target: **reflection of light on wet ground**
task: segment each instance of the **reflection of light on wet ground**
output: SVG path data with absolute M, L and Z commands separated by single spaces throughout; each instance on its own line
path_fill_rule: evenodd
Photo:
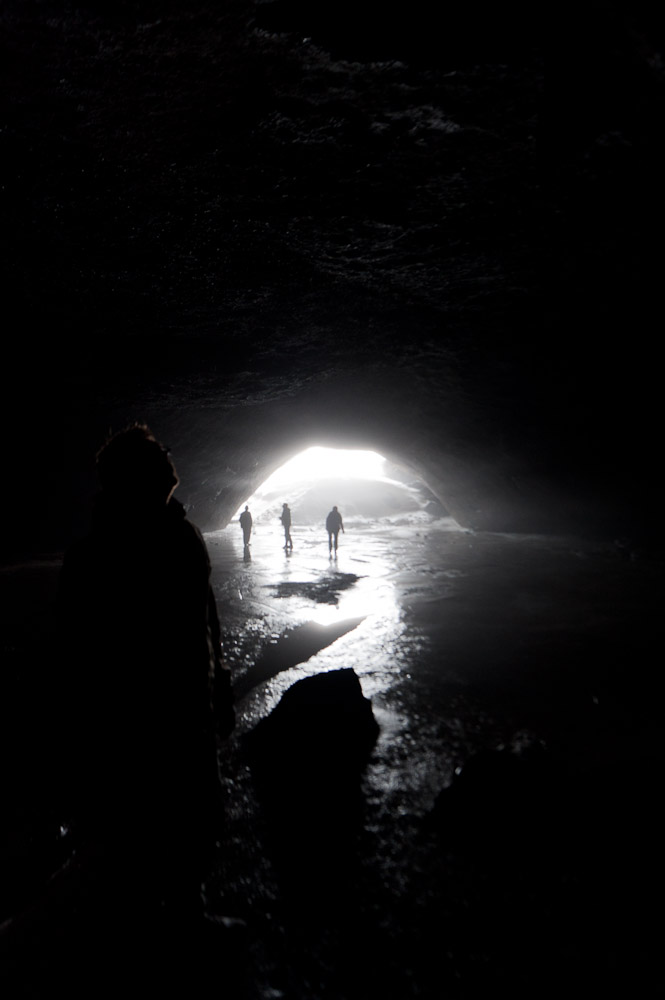
M 345 536 L 336 558 L 329 558 L 326 538 L 312 529 L 293 530 L 294 550 L 285 554 L 280 531 L 265 528 L 252 536 L 250 561 L 244 561 L 241 535 L 232 525 L 222 531 L 207 534 L 206 539 L 213 564 L 213 582 L 224 603 L 235 605 L 234 611 L 244 617 L 268 613 L 287 626 L 309 621 L 326 624 L 348 618 L 363 617 L 399 618 L 399 609 L 392 577 L 395 568 L 380 539 L 369 535 Z
M 420 757 L 418 765 L 410 756 L 412 733 L 418 715 L 414 703 L 423 698 L 419 687 L 428 673 L 424 665 L 429 651 L 431 615 L 442 625 L 463 573 L 450 564 L 447 547 L 465 538 L 453 521 L 417 518 L 397 524 L 387 520 L 348 522 L 336 559 L 329 557 L 326 533 L 319 527 L 296 524 L 292 531 L 294 551 L 285 553 L 280 524 L 258 525 L 253 533 L 249 554 L 243 552 L 242 535 L 237 523 L 206 537 L 213 565 L 213 580 L 224 632 L 228 638 L 224 651 L 239 682 L 238 732 L 246 732 L 274 708 L 286 690 L 296 681 L 316 673 L 350 666 L 359 675 L 365 696 L 370 698 L 381 727 L 376 759 L 367 772 L 368 792 L 382 789 L 409 773 L 418 787 L 441 778 L 440 766 Z M 312 626 L 348 629 L 299 663 L 288 657 L 290 631 Z M 423 625 L 414 620 L 413 606 L 432 608 Z M 287 658 L 283 668 L 278 665 L 283 652 Z M 423 719 L 416 725 L 425 731 Z
M 358 673 L 368 696 L 390 687 L 390 675 L 404 670 L 406 658 L 399 654 L 399 638 L 404 629 L 396 579 L 405 558 L 391 548 L 390 533 L 350 528 L 341 538 L 337 557 L 329 558 L 326 534 L 310 527 L 293 528 L 294 551 L 285 553 L 279 526 L 263 527 L 252 535 L 249 562 L 244 555 L 240 529 L 233 524 L 222 531 L 205 536 L 213 565 L 213 582 L 218 600 L 223 633 L 232 630 L 252 648 L 241 663 L 231 663 L 232 669 L 250 671 L 269 645 L 276 646 L 287 631 L 310 622 L 323 627 L 360 619 L 354 627 L 302 663 L 284 670 L 242 698 L 241 711 L 254 718 L 269 710 L 285 689 L 302 676 L 350 665 Z
M 330 574 L 331 585 L 334 586 L 336 576 L 342 571 L 341 563 L 345 571 L 355 574 L 358 578 L 355 585 L 341 592 L 337 605 L 322 605 L 313 611 L 310 618 L 322 624 L 327 624 L 340 618 L 351 617 L 377 617 L 395 619 L 399 618 L 399 608 L 397 603 L 394 582 L 390 579 L 391 569 L 386 559 L 376 551 L 372 552 L 369 539 L 363 540 L 362 556 L 357 558 L 352 555 L 341 554 L 335 562 Z
M 259 528 L 252 540 L 250 561 L 244 561 L 241 531 L 237 525 L 206 536 L 213 566 L 213 580 L 225 641 L 225 652 L 236 677 L 258 680 L 246 685 L 237 707 L 239 735 L 252 728 L 296 681 L 315 673 L 347 667 L 355 670 L 382 730 L 363 780 L 368 801 L 381 815 L 416 814 L 431 807 L 434 792 L 447 784 L 455 767 L 477 749 L 505 742 L 514 724 L 512 699 L 501 702 L 498 716 L 488 709 L 477 692 L 515 688 L 520 694 L 518 720 L 521 730 L 548 714 L 547 685 L 541 698 L 540 673 L 546 669 L 552 675 L 570 652 L 569 637 L 586 636 L 590 629 L 605 630 L 608 617 L 608 589 L 614 619 L 628 613 L 624 588 L 613 582 L 622 580 L 626 567 L 588 546 L 589 559 L 579 557 L 585 546 L 577 539 L 514 538 L 449 530 L 440 520 L 425 524 L 349 524 L 336 560 L 328 557 L 326 535 L 312 526 L 295 526 L 293 553 L 284 553 L 279 525 Z M 350 624 L 304 658 L 279 661 L 280 647 L 287 650 L 289 630 Z M 275 649 L 278 670 L 261 674 L 256 665 L 273 662 L 268 650 Z M 532 700 L 525 718 L 522 700 Z

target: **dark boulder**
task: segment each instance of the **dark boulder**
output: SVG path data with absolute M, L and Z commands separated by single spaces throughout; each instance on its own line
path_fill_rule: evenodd
M 344 668 L 315 675 L 296 682 L 284 695 L 272 713 L 259 723 L 245 739 L 253 770 L 260 785 L 267 779 L 271 785 L 280 778 L 285 781 L 300 778 L 334 780 L 358 775 L 366 763 L 377 737 L 379 728 L 372 711 L 371 702 L 364 697 L 358 676 L 352 668 Z
M 369 700 L 364 697 L 359 679 L 352 669 L 339 669 L 303 679 L 289 689 L 274 710 L 245 737 L 245 748 L 265 821 L 269 851 L 290 892 L 299 895 L 306 894 L 310 902 L 326 899 L 329 905 L 331 891 L 344 893 L 355 870 L 363 803 L 360 779 L 379 731 Z

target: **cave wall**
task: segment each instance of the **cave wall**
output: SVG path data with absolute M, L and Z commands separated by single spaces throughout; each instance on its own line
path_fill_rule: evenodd
M 445 396 L 406 373 L 396 374 L 372 370 L 362 373 L 328 378 L 284 398 L 239 406 L 155 410 L 153 414 L 143 414 L 158 435 L 170 445 L 182 481 L 177 493 L 202 531 L 222 529 L 239 506 L 282 464 L 310 445 L 375 450 L 424 482 L 461 526 L 474 530 L 530 532 L 593 532 L 598 519 L 599 499 L 596 495 L 592 503 L 574 490 L 567 494 L 555 478 L 537 470 L 505 437 L 500 426 L 489 418 L 482 405 L 450 386 Z
M 181 474 L 180 494 L 203 529 L 217 528 L 276 466 L 309 443 L 371 447 L 419 474 L 461 524 L 477 529 L 632 534 L 656 540 L 663 497 L 658 465 L 661 375 L 653 355 L 653 318 L 660 312 L 662 252 L 648 236 L 663 227 L 664 25 L 641 4 L 585 2 L 560 10 L 546 87 L 542 39 L 519 1 L 485 21 L 478 3 L 451 17 L 446 43 L 422 29 L 431 8 L 420 3 L 409 20 L 383 17 L 381 33 L 340 31 L 339 10 L 296 3 L 156 4 L 151 0 L 65 6 L 45 0 L 22 0 L 3 7 L 3 54 L 8 83 L 2 96 L 7 243 L 4 309 L 7 326 L 0 377 L 3 550 L 59 548 L 83 528 L 95 484 L 92 457 L 107 433 L 134 419 L 146 420 L 171 448 Z
M 93 457 L 107 435 L 135 420 L 148 423 L 160 440 L 170 448 L 180 477 L 177 496 L 186 506 L 193 521 L 204 531 L 221 529 L 267 477 L 295 454 L 312 445 L 375 450 L 425 483 L 461 526 L 474 530 L 579 534 L 611 538 L 652 523 L 643 498 L 658 494 L 636 488 L 628 477 L 623 492 L 612 476 L 600 476 L 594 463 L 580 472 L 579 459 L 566 452 L 567 465 L 552 460 L 556 434 L 550 439 L 542 426 L 518 429 L 486 391 L 474 394 L 466 382 L 439 369 L 425 373 L 414 367 L 373 364 L 356 371 L 310 372 L 306 380 L 293 379 L 287 389 L 273 373 L 263 378 L 240 400 L 237 383 L 229 375 L 209 387 L 202 401 L 198 385 L 153 388 L 119 400 L 71 398 L 67 412 L 53 408 L 48 395 L 34 401 L 17 435 L 4 425 L 6 486 L 0 499 L 4 507 L 4 546 L 11 551 L 61 549 L 86 529 L 97 484 Z M 583 462 L 587 447 L 581 434 Z

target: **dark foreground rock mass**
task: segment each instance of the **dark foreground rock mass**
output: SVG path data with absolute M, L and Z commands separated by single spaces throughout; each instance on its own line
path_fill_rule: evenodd
M 280 775 L 286 783 L 326 771 L 331 780 L 346 781 L 347 776 L 361 773 L 378 733 L 378 726 L 372 712 L 371 703 L 363 694 L 359 679 L 353 669 L 344 668 L 315 675 L 297 682 L 288 689 L 274 710 L 247 735 L 248 750 L 260 784 L 274 788 L 275 779 Z M 269 773 L 270 779 L 263 777 Z
M 643 886 L 661 880 L 658 808 L 653 795 L 662 768 L 655 762 L 601 764 L 584 776 L 556 761 L 540 746 L 483 751 L 469 759 L 449 786 L 440 793 L 424 826 L 436 832 L 442 852 L 457 852 L 477 875 L 476 898 L 485 916 L 460 932 L 471 932 L 479 951 L 485 950 L 491 966 L 498 957 L 519 969 L 518 980 L 537 984 L 544 995 L 554 995 L 563 971 L 551 962 L 552 947 L 568 951 L 572 940 L 583 941 L 584 960 L 576 966 L 582 981 L 591 984 L 595 972 L 619 989 L 628 989 L 642 977 L 647 992 L 656 978 L 652 964 L 653 929 L 641 902 Z M 642 958 L 625 963 L 627 955 Z
M 358 845 L 363 815 L 363 802 L 360 779 L 379 732 L 369 699 L 364 697 L 358 676 L 352 669 L 342 668 L 305 678 L 290 686 L 274 710 L 245 737 L 246 750 L 266 825 L 267 844 L 282 888 L 286 909 L 327 911 L 341 907 L 342 912 L 353 905 L 357 894 Z

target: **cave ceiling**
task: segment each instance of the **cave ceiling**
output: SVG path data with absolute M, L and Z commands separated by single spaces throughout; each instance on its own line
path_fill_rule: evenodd
M 350 32 L 351 5 L 313 12 L 300 3 L 138 3 L 8 3 L 2 15 L 5 76 L 3 168 L 7 241 L 2 435 L 10 481 L 28 521 L 40 510 L 43 479 L 64 503 L 81 489 L 76 470 L 108 430 L 130 419 L 148 419 L 179 454 L 203 516 L 203 499 L 236 498 L 276 462 L 307 443 L 361 443 L 414 463 L 438 489 L 442 461 L 482 493 L 510 480 L 519 492 L 584 483 L 585 502 L 617 481 L 613 466 L 619 453 L 625 479 L 641 475 L 649 489 L 656 384 L 638 344 L 646 344 L 660 261 L 646 245 L 645 218 L 659 218 L 663 74 L 658 62 L 663 25 L 609 14 L 598 26 L 580 5 L 575 26 L 558 26 L 558 52 L 547 68 L 541 35 L 524 5 L 508 4 L 501 22 L 475 5 L 451 18 L 445 43 L 435 44 L 422 4 L 406 26 L 366 3 L 366 17 Z

